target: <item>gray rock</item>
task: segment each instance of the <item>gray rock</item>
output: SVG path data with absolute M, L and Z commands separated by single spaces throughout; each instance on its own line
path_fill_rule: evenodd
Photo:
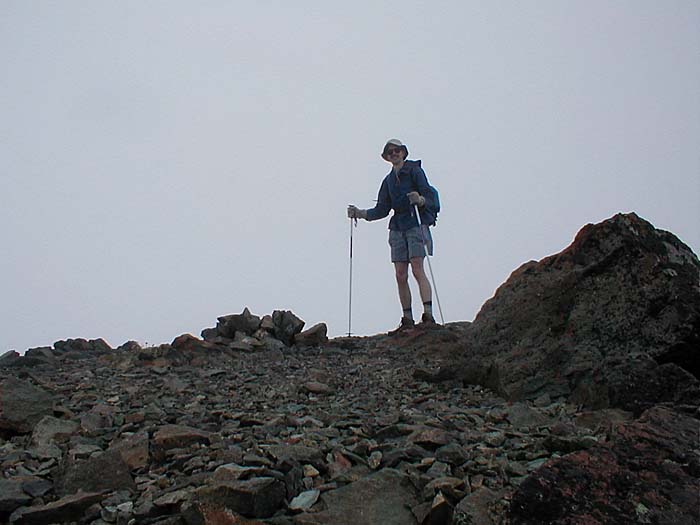
M 289 509 L 295 512 L 307 511 L 318 501 L 320 494 L 320 490 L 314 489 L 303 492 L 294 498 L 289 504 Z
M 34 428 L 31 436 L 30 445 L 36 447 L 49 444 L 54 440 L 59 442 L 66 441 L 72 435 L 77 432 L 79 428 L 79 424 L 74 421 L 59 419 L 52 416 L 44 416 L 37 424 Z
M 418 504 L 418 495 L 406 476 L 395 470 L 384 469 L 341 488 L 324 493 L 320 498 L 326 506 L 326 510 L 316 513 L 301 514 L 297 519 L 298 525 L 345 525 L 351 523 L 355 525 L 408 525 L 417 523 L 410 508 Z
M 290 311 L 281 311 L 277 310 L 272 313 L 272 318 L 274 326 L 274 336 L 285 344 L 285 345 L 290 346 L 293 344 L 295 335 L 302 331 L 305 323 Z
M 241 314 L 235 314 L 224 316 L 218 318 L 217 331 L 221 336 L 233 339 L 237 331 L 246 335 L 250 336 L 261 326 L 261 318 L 252 314 L 247 307 Z
M 87 459 L 69 463 L 57 485 L 58 494 L 65 495 L 76 493 L 79 489 L 91 492 L 95 492 L 119 490 L 135 490 L 136 486 L 130 474 L 128 465 L 124 461 L 119 453 L 115 451 L 109 451 Z
M 16 350 L 10 350 L 0 355 L 0 366 L 8 366 L 17 361 L 21 356 Z
M 19 507 L 29 503 L 33 498 L 23 490 L 23 482 L 19 479 L 10 479 L 0 479 L 0 515 L 3 513 L 10 513 Z
M 5 430 L 11 433 L 26 433 L 31 432 L 38 422 L 45 416 L 53 413 L 54 398 L 52 394 L 28 382 L 11 377 L 7 377 L 0 384 L 0 430 Z
M 250 518 L 266 518 L 272 516 L 284 502 L 285 494 L 284 484 L 279 480 L 269 477 L 261 477 L 248 480 L 241 480 L 218 484 L 198 489 L 195 494 L 195 502 L 214 508 L 226 508 Z

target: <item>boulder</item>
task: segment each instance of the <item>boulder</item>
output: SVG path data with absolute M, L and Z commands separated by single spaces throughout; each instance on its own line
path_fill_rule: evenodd
M 482 308 L 467 332 L 463 348 L 465 359 L 461 369 L 464 380 L 490 387 L 511 400 L 533 400 L 545 394 L 552 399 L 566 398 L 591 408 L 618 407 L 638 413 L 660 401 L 700 403 L 700 390 L 697 379 L 700 375 L 700 263 L 696 255 L 671 233 L 655 229 L 650 223 L 633 214 L 619 214 L 599 224 L 585 226 L 566 250 L 537 262 L 529 262 L 517 269 Z
M 285 311 L 275 310 L 272 315 L 272 319 L 274 326 L 274 336 L 285 344 L 285 345 L 290 346 L 293 344 L 295 335 L 301 333 L 305 323 L 290 311 Z
M 73 494 L 80 490 L 91 492 L 122 490 L 136 490 L 136 485 L 130 474 L 128 466 L 117 451 L 112 450 L 83 460 L 67 462 L 58 483 L 57 492 L 61 495 Z
M 21 356 L 16 350 L 10 350 L 0 355 L 0 366 L 8 366 L 16 362 Z
M 514 525 L 539 522 L 556 524 L 583 523 L 700 523 L 700 460 L 694 451 L 698 444 L 698 420 L 663 407 L 655 407 L 643 413 L 639 420 L 618 425 L 607 443 L 602 443 L 585 450 L 572 453 L 550 462 L 524 480 L 513 496 L 509 518 Z
M 0 384 L 0 430 L 13 434 L 31 432 L 39 421 L 45 416 L 53 413 L 54 398 L 52 394 L 26 381 L 7 376 Z
M 251 335 L 260 328 L 261 322 L 260 317 L 252 315 L 247 306 L 241 314 L 235 314 L 224 316 L 218 318 L 217 330 L 221 336 L 233 339 L 236 332 L 241 332 L 247 335 Z

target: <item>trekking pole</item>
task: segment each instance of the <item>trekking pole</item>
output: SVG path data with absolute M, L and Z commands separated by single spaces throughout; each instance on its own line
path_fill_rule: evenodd
M 426 256 L 428 263 L 431 279 L 433 283 L 433 288 L 438 306 L 442 323 L 444 325 L 445 323 L 440 301 L 431 264 L 430 260 L 430 256 L 428 252 L 427 242 L 423 230 L 418 205 L 414 204 L 415 212 L 419 226 L 424 247 L 426 252 Z
M 348 326 L 348 337 L 350 337 L 352 333 L 351 331 L 352 313 L 352 278 L 353 270 L 352 272 L 353 264 L 353 229 L 357 224 L 357 219 L 350 218 L 350 260 L 349 283 L 349 303 Z

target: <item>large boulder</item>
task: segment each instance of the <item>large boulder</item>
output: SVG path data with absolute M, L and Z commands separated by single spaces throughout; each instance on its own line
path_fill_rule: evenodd
M 512 400 L 534 399 L 544 394 L 596 408 L 616 406 L 638 414 L 658 402 L 697 404 L 700 400 L 700 263 L 696 255 L 673 234 L 656 228 L 633 213 L 617 215 L 599 224 L 585 226 L 566 250 L 537 262 L 531 261 L 519 267 L 482 308 L 467 333 L 463 374 L 465 380 L 487 386 Z
M 697 420 L 663 407 L 654 407 L 643 414 L 639 420 L 618 426 L 611 435 L 609 442 L 599 444 L 588 450 L 575 452 L 549 463 L 525 479 L 514 494 L 510 510 L 511 524 L 545 523 L 558 524 L 583 523 L 700 523 L 700 461 L 695 451 L 699 437 Z

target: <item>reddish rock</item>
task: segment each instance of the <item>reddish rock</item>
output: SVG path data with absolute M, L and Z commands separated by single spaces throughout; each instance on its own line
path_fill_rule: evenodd
M 697 420 L 665 408 L 656 407 L 649 410 L 637 421 L 618 425 L 609 443 L 596 446 L 588 450 L 576 452 L 549 463 L 526 479 L 514 494 L 510 511 L 510 517 L 514 525 L 545 522 L 555 524 L 588 523 L 697 523 L 700 519 L 700 461 L 693 451 L 697 446 L 700 435 Z
M 294 336 L 294 343 L 298 345 L 313 346 L 317 346 L 328 342 L 327 331 L 327 325 L 324 323 L 319 323 L 306 330 L 299 333 Z
M 118 452 L 131 471 L 147 467 L 150 457 L 149 452 L 149 440 L 148 433 L 144 431 L 130 436 L 115 440 L 110 446 L 110 450 Z
M 671 233 L 655 229 L 652 224 L 633 214 L 619 214 L 599 224 L 584 226 L 570 246 L 560 253 L 539 261 L 528 262 L 513 272 L 510 277 L 483 306 L 468 331 L 464 347 L 463 377 L 466 381 L 486 386 L 513 400 L 534 399 L 546 393 L 553 399 L 563 397 L 591 408 L 617 407 L 639 413 L 659 402 L 698 404 L 700 400 L 700 262 L 692 250 Z
M 210 433 L 186 426 L 176 425 L 166 425 L 159 428 L 155 433 L 153 437 L 153 443 L 160 451 L 164 451 L 175 448 L 184 448 L 196 443 L 206 444 L 210 444 Z
M 48 504 L 29 507 L 23 507 L 16 510 L 9 519 L 11 523 L 19 525 L 40 525 L 50 523 L 65 523 L 79 520 L 82 516 L 85 510 L 92 505 L 101 501 L 107 497 L 107 493 L 79 492 L 69 495 Z

